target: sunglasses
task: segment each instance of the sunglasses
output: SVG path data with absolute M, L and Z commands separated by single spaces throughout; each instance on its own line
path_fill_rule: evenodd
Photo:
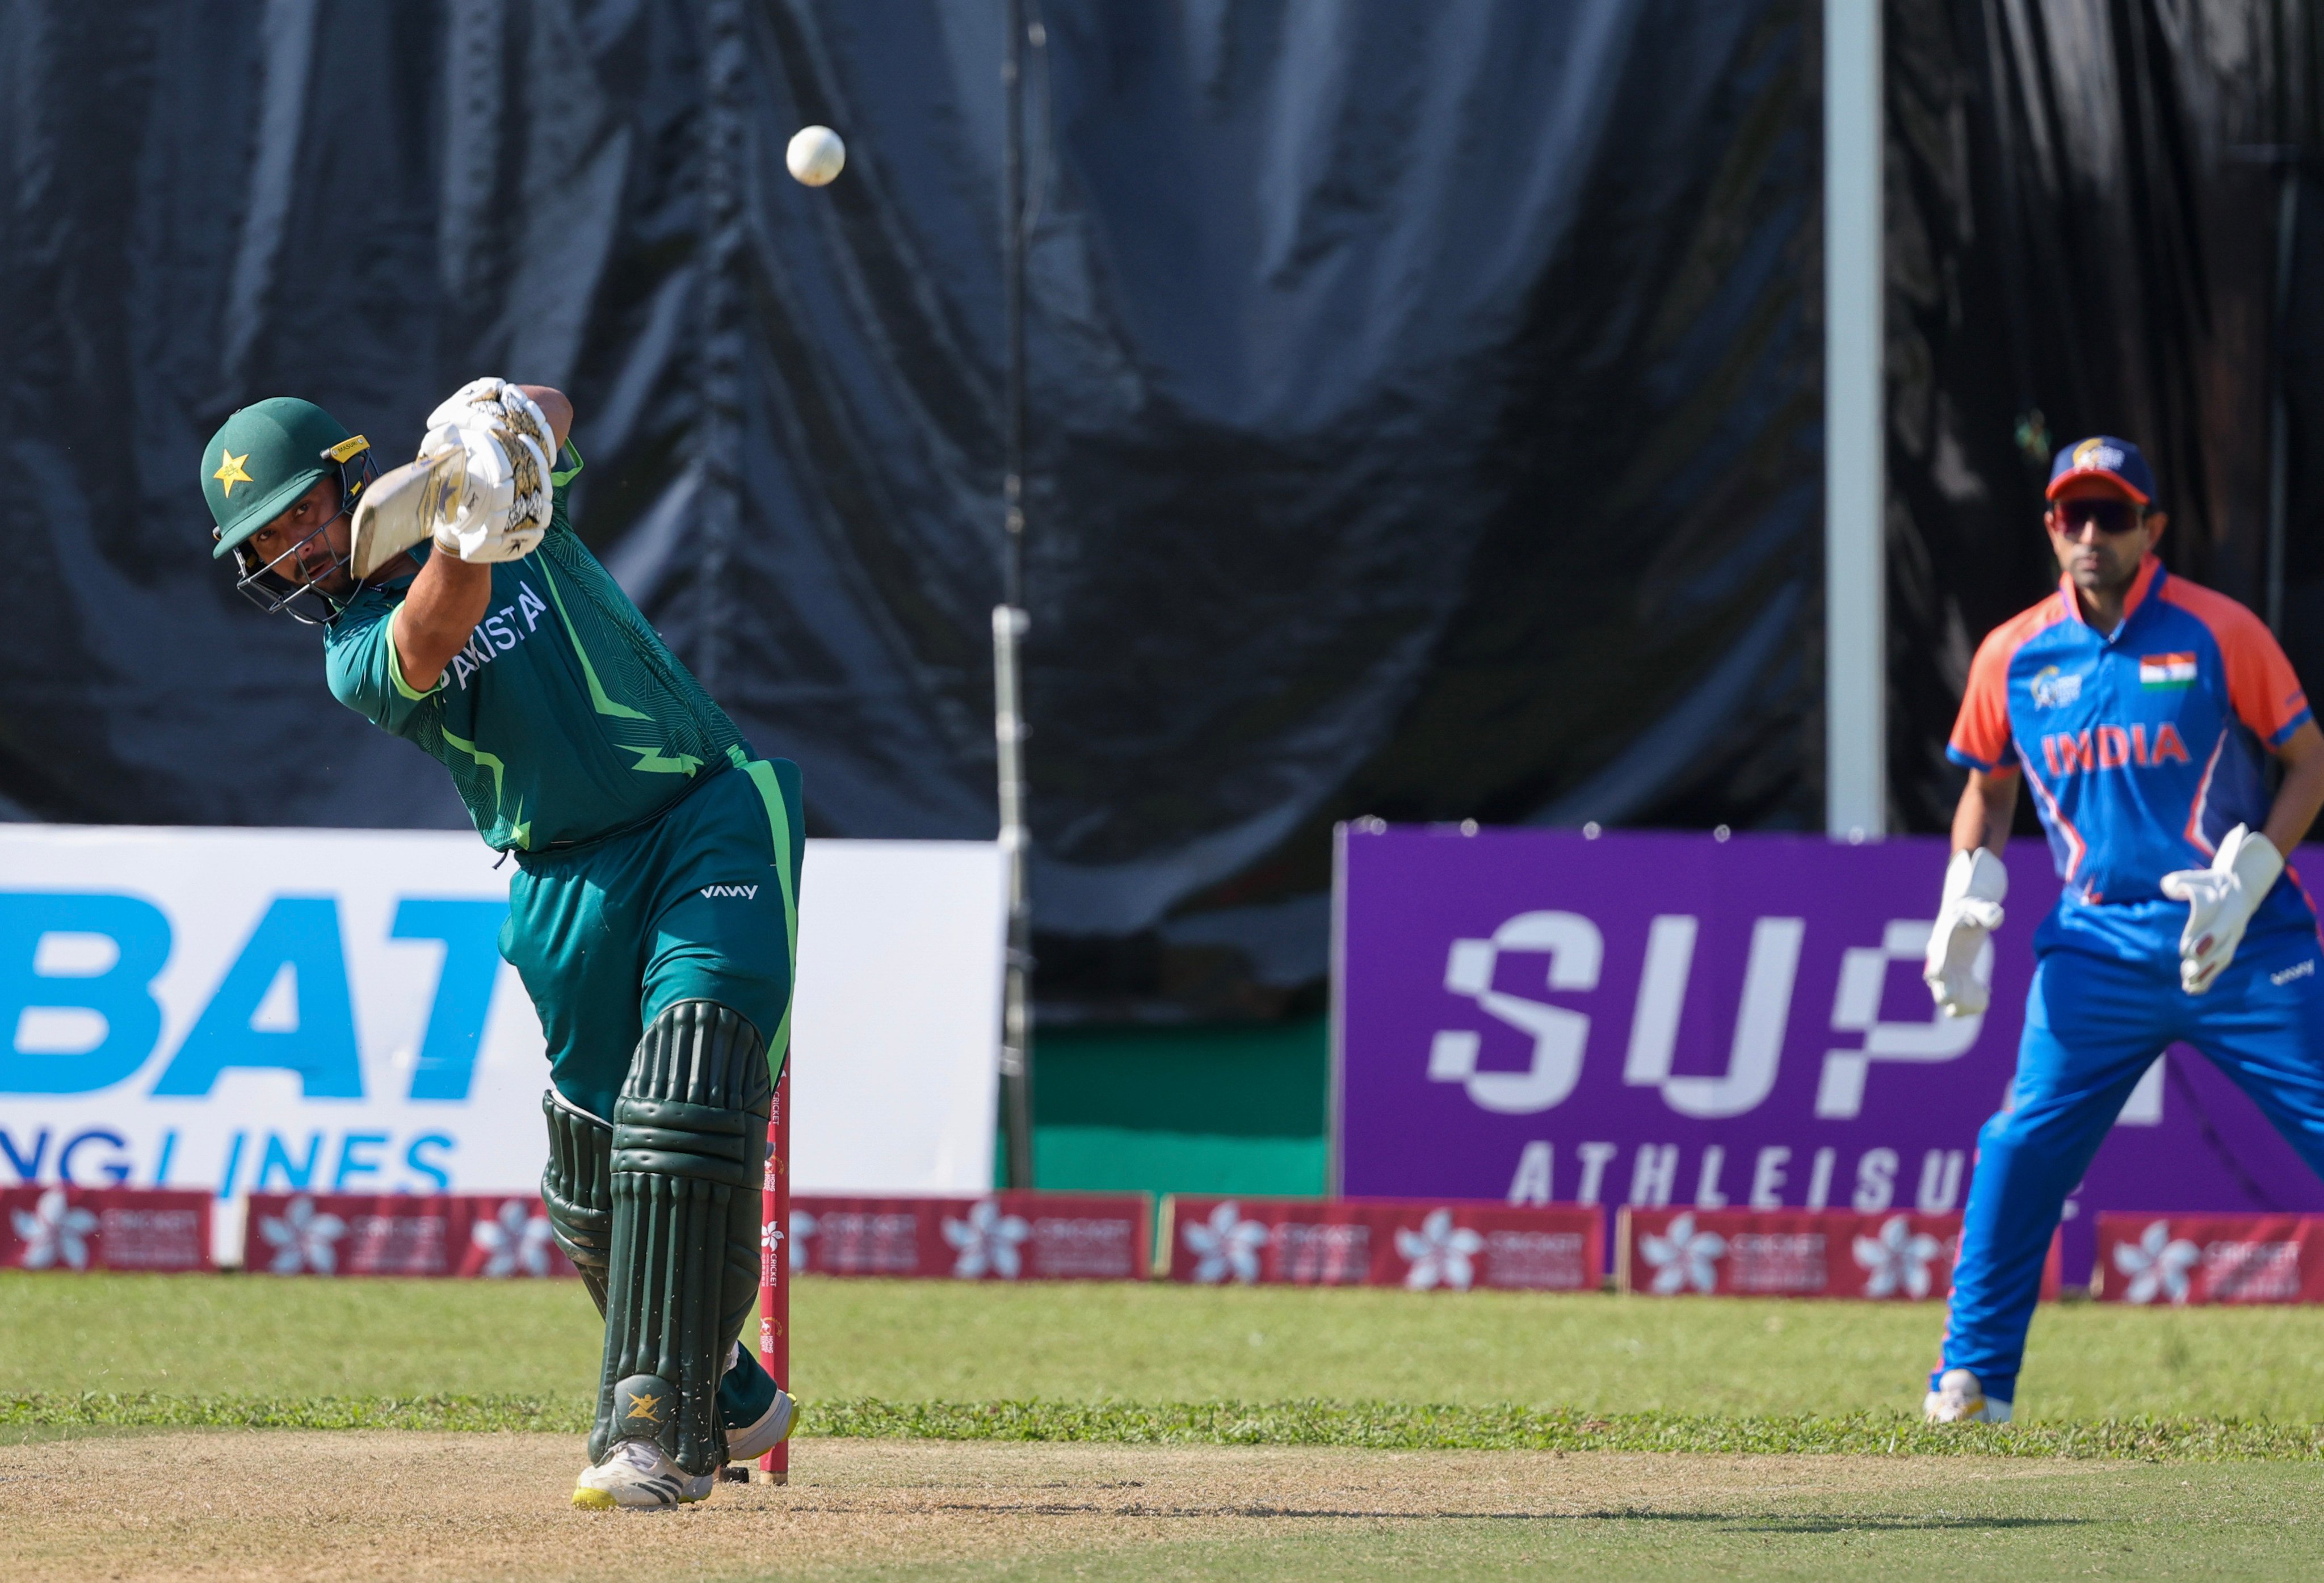
M 2116 499 L 2081 497 L 2061 502 L 2055 509 L 2062 529 L 2069 533 L 2078 532 L 2089 525 L 2094 525 L 2104 534 L 2116 535 L 2126 532 L 2138 524 L 2142 514 L 2130 502 Z

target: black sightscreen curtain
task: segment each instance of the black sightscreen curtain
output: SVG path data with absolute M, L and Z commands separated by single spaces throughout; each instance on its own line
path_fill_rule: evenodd
M 1802 0 L 1039 0 L 1028 97 L 1032 471 L 1028 698 L 1043 999 L 1056 1014 L 1267 1015 L 1313 1004 L 1323 967 L 1330 824 L 1343 818 L 1812 829 L 1821 800 L 1820 8 Z M 486 371 L 566 387 L 579 411 L 578 526 L 762 751 L 799 761 L 816 834 L 985 838 L 993 829 L 990 614 L 1000 590 L 1001 0 L 19 0 L 1 9 L 0 405 L 0 810 L 23 819 L 159 823 L 457 826 L 463 816 L 439 769 L 327 698 L 315 632 L 245 607 L 211 560 L 196 472 L 203 440 L 235 405 L 277 393 L 315 398 L 397 458 L 442 393 Z M 1936 828 L 1958 784 L 1938 754 L 1975 639 L 2049 584 L 2038 518 L 2041 446 L 2102 428 L 2139 439 L 2163 476 L 2174 565 L 2282 617 L 2310 677 L 2324 661 L 2324 193 L 2304 201 L 2317 44 L 2309 7 L 2245 0 L 1899 0 L 1887 7 L 1892 769 L 1901 823 Z M 848 138 L 847 173 L 819 192 L 788 181 L 781 149 L 810 120 Z

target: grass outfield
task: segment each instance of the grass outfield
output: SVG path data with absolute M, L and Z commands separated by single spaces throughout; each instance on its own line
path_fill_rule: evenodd
M 790 1486 L 725 1486 L 707 1505 L 642 1523 L 573 1513 L 566 1502 L 596 1361 L 596 1320 L 577 1284 L 0 1274 L 0 1522 L 15 1579 L 171 1577 L 217 1571 L 248 1577 L 749 1578 L 1384 1577 L 1422 1568 L 1464 1576 L 1554 1570 L 1576 1577 L 2017 1579 L 2070 1574 L 2271 1578 L 2324 1571 L 2324 1310 L 2131 1311 L 2075 1303 L 2040 1315 L 2024 1425 L 1932 1430 L 1914 1414 L 1941 1317 L 1936 1307 L 1179 1287 L 801 1281 L 793 1309 L 806 1433 Z
M 1135 1429 L 1138 1411 L 1179 1403 L 1255 1403 L 1290 1424 L 1296 1403 L 1390 1403 L 1368 1422 L 1429 1405 L 1469 1412 L 1524 1409 L 1583 1422 L 1646 1414 L 1674 1421 L 1881 1415 L 1915 1411 L 1942 1318 L 1938 1306 L 1285 1289 L 1194 1289 L 1157 1284 L 978 1285 L 803 1278 L 794 1297 L 796 1389 L 825 1409 L 818 1429 L 890 1431 L 912 1416 L 942 1433 L 927 1403 L 1045 1402 L 1048 1414 L 1084 1412 L 1088 1431 Z M 596 1319 L 578 1284 L 0 1273 L 0 1397 L 106 1395 L 180 1401 L 483 1398 L 548 1429 L 580 1412 L 597 1358 Z M 2020 1406 L 2024 1421 L 2055 1427 L 2150 1417 L 2270 1421 L 2277 1436 L 2324 1421 L 2324 1310 L 2296 1308 L 2153 1311 L 2077 1303 L 2045 1308 L 2036 1320 Z M 1385 1443 L 1431 1443 L 1422 1430 L 1399 1430 Z M 954 1408 L 954 1432 L 973 1432 L 976 1420 Z M 401 1422 L 457 1427 L 443 1417 Z

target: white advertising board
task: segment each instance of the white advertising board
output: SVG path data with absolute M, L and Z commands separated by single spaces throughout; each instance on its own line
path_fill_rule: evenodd
M 0 825 L 0 1187 L 32 1182 L 213 1188 L 225 1199 L 251 1190 L 533 1191 L 547 1153 L 540 1102 L 548 1077 L 540 1029 L 518 977 L 497 956 L 510 875 L 471 834 L 447 832 L 202 829 Z M 974 1193 L 991 1186 L 1006 869 L 993 843 L 808 841 L 801 892 L 801 958 L 793 1029 L 793 1176 L 797 1190 L 830 1193 Z

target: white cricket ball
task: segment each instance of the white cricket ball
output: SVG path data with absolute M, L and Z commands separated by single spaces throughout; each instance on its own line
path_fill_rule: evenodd
M 844 143 L 836 133 L 823 125 L 809 125 L 798 132 L 788 143 L 786 158 L 789 172 L 798 182 L 810 187 L 822 187 L 835 180 L 842 171 L 845 158 Z

